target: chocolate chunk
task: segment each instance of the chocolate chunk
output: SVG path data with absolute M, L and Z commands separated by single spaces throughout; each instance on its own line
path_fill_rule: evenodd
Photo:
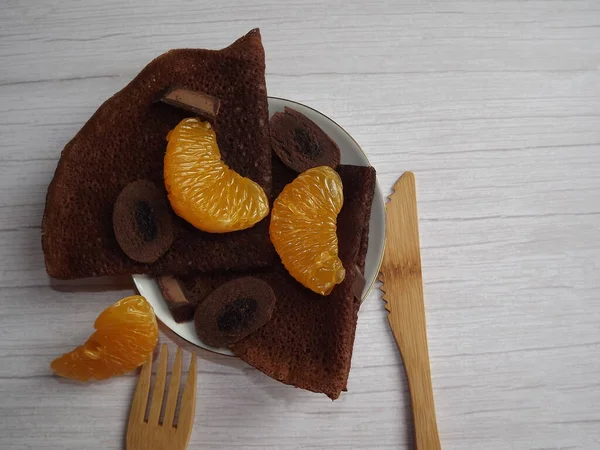
M 125 254 L 133 260 L 145 263 L 152 263 L 159 259 L 172 245 L 174 237 L 172 216 L 164 195 L 152 182 L 145 180 L 138 180 L 127 185 L 120 193 L 115 203 L 113 211 L 113 228 L 117 242 Z
M 276 303 L 276 297 L 271 287 L 265 282 L 253 277 L 244 277 L 236 279 L 224 284 L 208 295 L 204 301 L 197 307 L 194 318 L 196 331 L 200 339 L 205 343 L 214 347 L 223 347 L 237 342 L 257 330 L 270 320 Z
M 161 101 L 170 105 L 190 111 L 206 119 L 213 120 L 216 118 L 220 107 L 220 103 L 219 99 L 204 93 L 176 87 L 177 88 L 171 88 L 162 96 Z
M 360 301 L 362 300 L 363 291 L 366 284 L 366 280 L 358 267 L 354 265 L 355 276 L 356 274 L 354 281 L 352 285 L 352 290 L 356 298 Z
M 271 145 L 273 150 L 284 164 L 290 168 L 300 173 L 314 167 L 326 165 L 336 169 L 340 162 L 340 150 L 336 143 L 316 124 L 304 115 L 290 108 L 286 107 L 284 112 L 276 112 L 270 120 L 271 136 Z
M 184 293 L 182 287 L 177 280 L 172 276 L 162 276 L 157 279 L 158 284 L 167 305 L 175 321 L 178 323 L 189 321 L 193 319 L 196 305 L 190 301 L 188 299 Z

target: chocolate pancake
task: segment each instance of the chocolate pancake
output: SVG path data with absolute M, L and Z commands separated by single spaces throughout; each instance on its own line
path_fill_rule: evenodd
M 326 298 L 305 288 L 290 276 L 280 261 L 271 268 L 251 274 L 267 282 L 274 290 L 277 300 L 272 319 L 260 329 L 230 347 L 236 355 L 269 376 L 284 383 L 327 395 L 335 400 L 345 388 L 350 367 L 359 303 L 352 290 L 355 272 L 347 269 L 345 280 Z M 364 267 L 368 236 L 368 225 L 375 184 L 375 171 L 372 167 L 342 166 L 338 168 L 344 187 L 344 205 L 338 217 L 339 254 L 345 268 L 356 266 Z M 184 279 L 184 283 L 190 292 L 200 292 L 199 286 L 206 288 L 223 281 L 203 276 Z M 278 179 L 281 174 L 291 182 L 295 173 L 274 163 L 273 169 L 274 185 L 281 185 Z M 235 273 L 226 277 L 236 278 Z
M 269 144 L 268 111 L 265 80 L 265 58 L 259 30 L 255 29 L 225 49 L 218 51 L 191 49 L 172 50 L 158 57 L 142 70 L 133 81 L 103 104 L 64 149 L 48 191 L 42 226 L 42 241 L 47 271 L 50 276 L 63 279 L 108 275 L 142 273 L 155 275 L 196 273 L 217 270 L 243 270 L 270 265 L 276 257 L 268 236 L 268 218 L 248 230 L 224 234 L 212 234 L 201 232 L 177 216 L 173 221 L 174 240 L 169 250 L 155 262 L 150 264 L 132 261 L 120 248 L 114 234 L 112 220 L 113 207 L 120 192 L 128 183 L 141 179 L 149 180 L 164 192 L 163 167 L 167 133 L 183 118 L 193 113 L 156 101 L 169 87 L 178 86 L 219 98 L 219 111 L 213 122 L 223 160 L 237 172 L 256 181 L 269 193 L 271 189 L 271 152 Z

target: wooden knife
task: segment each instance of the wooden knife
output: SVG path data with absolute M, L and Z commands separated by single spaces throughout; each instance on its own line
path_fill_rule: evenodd
M 381 288 L 388 313 L 388 319 L 395 339 L 401 353 L 408 379 L 414 422 L 416 446 L 417 450 L 441 450 L 437 427 L 428 353 L 425 313 L 423 294 L 415 178 L 413 173 L 406 171 L 394 185 L 394 192 L 386 206 L 386 243 L 380 278 L 383 283 Z

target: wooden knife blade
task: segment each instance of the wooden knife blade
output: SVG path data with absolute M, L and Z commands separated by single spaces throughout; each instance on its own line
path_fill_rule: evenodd
M 437 427 L 429 361 L 423 293 L 415 178 L 413 173 L 405 172 L 395 184 L 386 207 L 386 243 L 380 278 L 383 283 L 381 287 L 390 325 L 403 360 L 408 380 L 414 421 L 416 446 L 418 450 L 441 450 Z

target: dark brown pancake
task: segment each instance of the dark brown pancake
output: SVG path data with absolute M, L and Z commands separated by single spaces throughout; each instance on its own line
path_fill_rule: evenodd
M 104 103 L 64 149 L 48 191 L 42 227 L 42 241 L 47 271 L 50 276 L 63 279 L 120 274 L 143 273 L 157 275 L 195 273 L 217 270 L 244 270 L 272 264 L 275 254 L 268 237 L 268 218 L 251 229 L 225 234 L 210 234 L 199 231 L 178 217 L 173 218 L 174 242 L 169 250 L 153 264 L 138 263 L 128 258 L 118 245 L 112 228 L 112 210 L 118 195 L 127 184 L 138 179 L 148 179 L 164 191 L 163 164 L 167 134 L 179 121 L 191 113 L 156 101 L 168 87 L 178 86 L 205 93 L 220 99 L 220 109 L 214 124 L 222 157 L 231 168 L 257 182 L 269 193 L 271 188 L 271 155 L 269 137 L 264 52 L 259 31 L 253 30 L 229 47 L 219 51 L 192 49 L 171 50 L 155 59 L 127 86 Z
M 271 321 L 251 335 L 231 346 L 232 351 L 242 359 L 271 377 L 284 383 L 325 394 L 335 400 L 345 388 L 349 371 L 357 319 L 359 301 L 355 299 L 352 287 L 355 271 L 347 270 L 345 280 L 326 298 L 305 288 L 292 278 L 280 262 L 271 268 L 251 275 L 267 282 L 275 292 L 277 302 Z M 372 167 L 342 166 L 338 168 L 344 187 L 344 205 L 338 217 L 339 254 L 345 267 L 364 266 L 364 256 L 366 252 L 368 236 L 364 231 L 369 219 L 375 184 L 375 171 Z M 294 176 L 293 172 L 273 164 L 274 185 L 281 186 L 277 176 L 283 174 L 290 182 Z M 197 289 L 203 284 L 209 285 L 216 281 L 208 277 L 187 278 L 184 283 L 190 288 L 193 279 Z

